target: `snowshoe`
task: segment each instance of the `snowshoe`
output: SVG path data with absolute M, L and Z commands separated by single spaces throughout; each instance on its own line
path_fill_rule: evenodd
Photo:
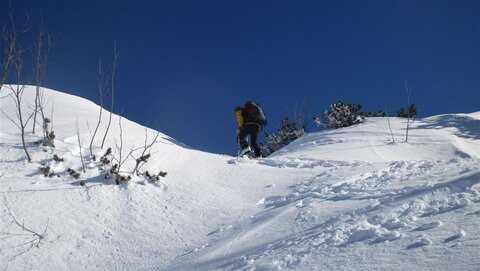
M 242 157 L 251 153 L 251 149 L 252 148 L 248 147 L 244 149 L 240 152 L 239 157 Z

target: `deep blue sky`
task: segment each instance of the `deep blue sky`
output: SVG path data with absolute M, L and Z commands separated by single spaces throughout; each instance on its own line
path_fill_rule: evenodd
M 292 117 L 297 106 L 308 108 L 308 118 L 322 113 L 330 104 L 339 100 L 351 103 L 361 103 L 365 110 L 380 110 L 386 107 L 392 113 L 405 104 L 404 81 L 408 81 L 413 88 L 411 99 L 418 107 L 420 117 L 446 113 L 466 113 L 480 110 L 480 1 L 227 1 L 157 1 L 71 0 L 67 1 L 13 0 L 17 17 L 21 22 L 24 11 L 31 11 L 33 29 L 42 13 L 49 31 L 57 40 L 50 56 L 46 86 L 97 101 L 96 77 L 99 57 L 107 69 L 111 62 L 114 40 L 119 52 L 116 88 L 116 113 L 124 106 L 124 116 L 136 122 L 154 127 L 153 122 L 159 122 L 161 131 L 194 148 L 217 153 L 236 154 L 235 134 L 236 126 L 233 115 L 233 108 L 247 100 L 254 100 L 262 105 L 269 119 L 268 132 L 274 132 L 284 114 Z M 3 25 L 8 4 L 6 0 L 1 0 L 0 16 Z M 310 123 L 308 129 L 312 131 L 319 129 Z

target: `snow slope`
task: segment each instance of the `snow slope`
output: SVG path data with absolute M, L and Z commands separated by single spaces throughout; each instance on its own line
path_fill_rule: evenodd
M 0 206 L 0 270 L 440 270 L 478 270 L 480 265 L 480 167 L 480 113 L 442 115 L 416 120 L 410 132 L 409 143 L 404 142 L 405 126 L 404 119 L 389 118 L 395 140 L 393 144 L 386 118 L 370 118 L 363 124 L 336 130 L 308 134 L 267 159 L 249 160 L 193 150 L 163 134 L 153 148 L 152 158 L 144 167 L 152 172 L 165 171 L 169 174 L 156 185 L 136 177 L 126 185 L 114 185 L 88 156 L 88 144 L 98 117 L 99 106 L 84 99 L 44 88 L 45 96 L 49 102 L 46 111 L 52 116 L 56 137 L 56 149 L 45 148 L 33 143 L 40 135 L 26 135 L 33 162 L 27 163 L 21 146 L 18 129 L 4 115 L 0 113 L 0 191 L 3 196 Z M 131 148 L 143 146 L 146 133 L 151 140 L 156 132 L 122 118 L 122 131 L 125 156 Z M 101 136 L 97 136 L 94 149 L 98 156 L 108 148 L 120 144 L 119 118 L 115 114 L 104 150 L 100 150 Z M 76 181 L 65 171 L 69 167 L 81 172 L 80 149 L 77 142 L 76 121 L 79 128 L 87 171 Z M 13 217 L 31 231 L 45 234 L 38 247 L 32 246 L 33 236 L 13 222 Z M 0 107 L 7 115 L 15 114 L 11 98 L 0 99 Z M 34 87 L 27 87 L 24 97 L 25 111 L 33 104 Z M 51 165 L 58 176 L 44 177 L 40 170 L 41 164 Z M 104 133 L 108 115 L 104 110 L 100 135 Z M 64 162 L 56 163 L 51 159 L 54 153 L 63 158 Z M 131 158 L 123 167 L 131 170 L 135 161 Z M 1 97 L 9 91 L 3 88 Z

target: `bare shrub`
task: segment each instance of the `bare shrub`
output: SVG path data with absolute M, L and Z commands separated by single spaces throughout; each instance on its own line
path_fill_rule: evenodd
M 17 218 L 12 212 L 10 207 L 7 201 L 6 193 L 3 193 L 3 198 L 6 209 L 10 218 L 15 225 L 21 230 L 28 234 L 22 236 L 26 236 L 26 242 L 24 241 L 14 247 L 20 247 L 25 248 L 25 251 L 19 254 L 23 254 L 29 251 L 34 247 L 39 248 L 42 242 L 45 238 L 49 225 L 49 219 L 47 219 L 46 225 L 44 229 L 41 233 L 34 230 L 30 227 L 26 226 L 24 221 L 20 222 Z

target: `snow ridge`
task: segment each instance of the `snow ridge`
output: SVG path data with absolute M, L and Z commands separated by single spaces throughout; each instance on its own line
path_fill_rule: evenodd
M 6 270 L 330 270 L 478 270 L 480 241 L 480 112 L 468 114 L 450 114 L 415 120 L 410 132 L 409 143 L 401 142 L 405 132 L 404 119 L 390 118 L 395 140 L 392 142 L 386 118 L 368 118 L 365 123 L 342 129 L 307 134 L 267 159 L 251 160 L 207 153 L 191 149 L 163 134 L 152 150 L 152 158 L 144 168 L 153 171 L 164 170 L 169 174 L 156 185 L 135 177 L 127 185 L 119 186 L 104 176 L 97 163 L 88 157 L 86 148 L 82 151 L 86 164 L 86 170 L 77 181 L 66 173 L 67 167 L 80 171 L 80 151 L 74 121 L 78 118 L 81 140 L 88 141 L 90 137 L 89 127 L 98 120 L 98 106 L 83 99 L 44 88 L 45 97 L 56 105 L 52 116 L 57 141 L 55 149 L 43 148 L 33 143 L 39 135 L 27 134 L 28 147 L 32 150 L 33 163 L 26 163 L 18 136 L 18 132 L 5 116 L 0 116 L 0 191 L 4 198 L 0 207 L 0 269 Z M 123 124 L 125 150 L 144 145 L 145 134 L 152 138 L 156 132 L 124 119 Z M 29 229 L 47 232 L 39 247 L 31 246 L 31 237 L 13 222 L 12 214 Z M 118 141 L 119 128 L 113 126 L 106 144 L 113 147 Z M 26 110 L 33 102 L 34 87 L 27 87 L 24 100 Z M 8 99 L 0 99 L 0 108 L 9 113 L 13 106 Z M 41 169 L 47 164 L 56 173 L 51 177 L 43 176 Z M 54 153 L 65 160 L 59 162 L 51 161 Z M 100 155 L 106 151 L 97 147 L 94 152 Z M 119 123 L 116 114 L 112 123 Z

